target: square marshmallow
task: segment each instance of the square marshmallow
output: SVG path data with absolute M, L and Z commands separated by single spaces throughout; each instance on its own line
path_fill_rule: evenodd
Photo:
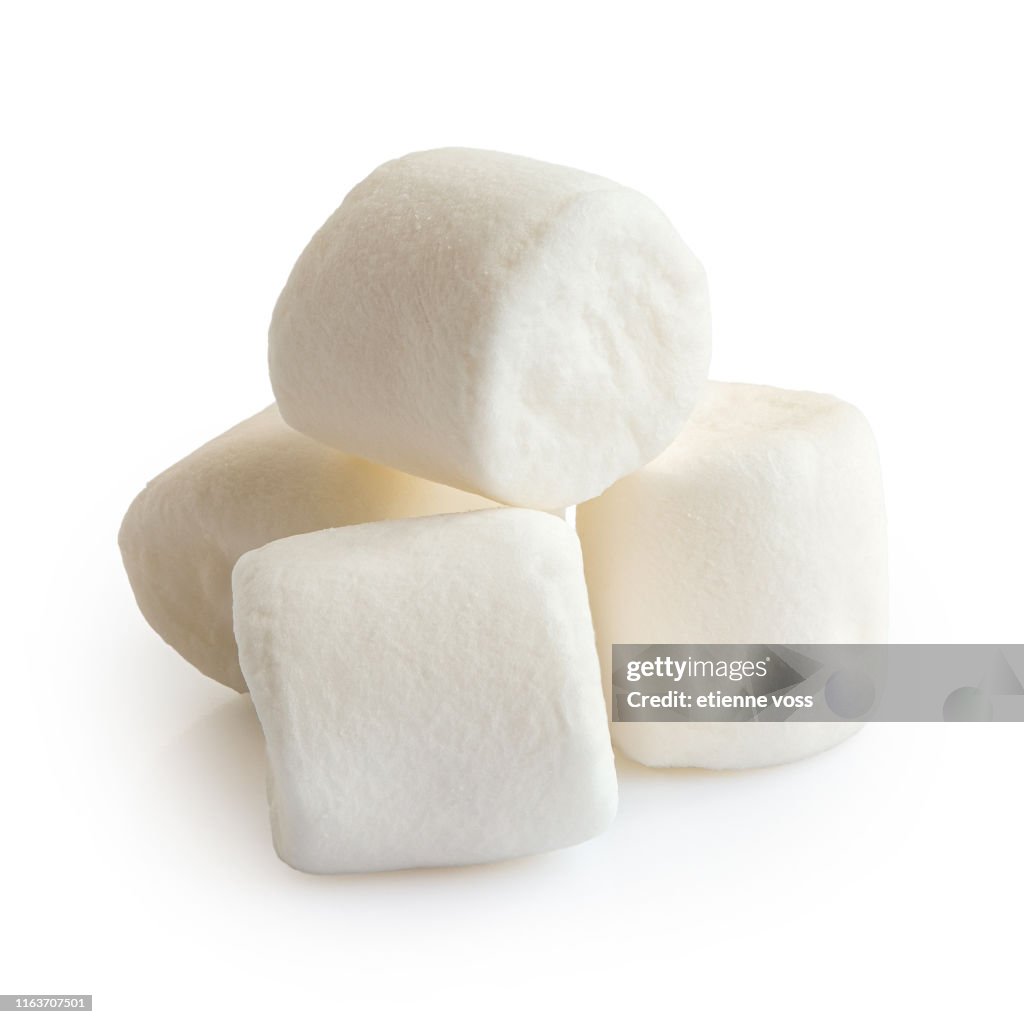
M 616 783 L 579 545 L 570 527 L 553 516 L 525 510 L 500 509 L 340 528 L 281 540 L 241 557 L 233 573 L 234 616 L 240 661 L 266 736 L 273 835 L 279 857 L 297 869 L 320 874 L 488 862 L 580 843 L 604 830 L 616 811 Z
M 740 384 L 711 383 L 678 439 L 659 458 L 577 509 L 577 528 L 582 542 L 606 693 L 610 694 L 612 644 L 837 644 L 886 642 L 888 609 L 886 523 L 878 455 L 870 425 L 853 406 L 827 395 Z M 856 723 L 764 722 L 612 722 L 614 745 L 631 759 L 650 766 L 743 768 L 791 761 L 832 746 L 859 730 Z

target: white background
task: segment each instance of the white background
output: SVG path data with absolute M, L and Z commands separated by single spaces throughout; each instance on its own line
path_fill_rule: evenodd
M 121 514 L 146 479 L 270 400 L 264 357 L 268 314 L 295 256 L 347 189 L 385 158 L 450 143 L 506 150 L 591 169 L 639 188 L 659 201 L 709 270 L 715 318 L 715 377 L 832 391 L 862 406 L 875 425 L 883 453 L 891 520 L 894 641 L 1022 641 L 1021 351 L 1024 334 L 1023 64 L 1019 5 L 984 3 L 631 3 L 610 7 L 596 3 L 279 5 L 4 4 L 0 30 L 3 419 L 3 617 L 6 655 L 0 743 L 0 992 L 94 992 L 99 1020 L 456 1019 L 774 1020 L 1020 1019 L 1023 726 L 878 726 L 811 762 L 746 774 L 652 772 L 622 764 L 621 813 L 610 833 L 571 851 L 485 868 L 326 879 L 302 876 L 276 861 L 268 837 L 259 728 L 249 702 L 202 678 L 149 631 L 134 606 L 114 543 Z

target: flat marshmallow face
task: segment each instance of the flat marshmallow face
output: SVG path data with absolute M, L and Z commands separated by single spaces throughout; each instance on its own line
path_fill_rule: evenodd
M 646 197 L 603 178 L 519 157 L 475 150 L 447 149 L 414 154 L 381 166 L 351 192 L 302 253 L 276 305 L 270 331 L 270 375 L 283 416 L 294 428 L 347 451 L 514 505 L 556 509 L 592 497 L 663 450 L 678 433 L 706 376 L 711 345 L 708 300 L 703 270 L 660 211 Z
M 336 873 L 487 862 L 577 844 L 605 829 L 616 809 L 616 782 L 578 541 L 565 522 L 541 512 L 503 509 L 343 528 L 278 541 L 240 559 L 234 572 L 235 625 L 242 667 L 266 735 L 273 833 L 280 858 L 302 871 Z
M 203 673 L 241 692 L 246 688 L 239 666 L 231 619 L 231 571 L 239 555 L 279 538 L 340 525 L 491 507 L 490 501 L 392 470 L 326 447 L 291 430 L 272 406 L 213 440 L 150 482 L 128 509 L 119 536 L 122 557 L 139 607 L 157 633 Z
M 606 688 L 609 695 L 612 643 L 765 643 L 769 644 L 880 643 L 887 639 L 887 590 L 886 525 L 877 452 L 870 428 L 857 409 L 830 396 L 738 384 L 710 383 L 688 424 L 667 452 L 576 511 Z M 628 757 L 651 766 L 750 767 L 796 759 L 830 746 L 852 734 L 859 726 L 827 723 L 612 723 L 613 742 Z

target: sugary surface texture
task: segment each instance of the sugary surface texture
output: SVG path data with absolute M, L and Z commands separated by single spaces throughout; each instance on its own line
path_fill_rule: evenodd
M 877 449 L 868 423 L 855 408 L 831 396 L 741 384 L 709 383 L 695 412 L 675 442 L 658 459 L 576 510 L 606 690 L 609 695 L 612 643 L 879 643 L 887 640 L 887 553 L 885 516 Z M 651 766 L 745 768 L 794 760 L 831 746 L 858 730 L 858 724 L 794 723 L 612 723 L 615 746 L 630 758 Z
M 570 527 L 553 516 L 516 508 L 334 529 L 276 542 L 240 558 L 234 572 L 235 625 L 242 665 L 267 741 L 271 821 L 279 857 L 300 870 L 318 873 L 361 872 L 494 861 L 580 843 L 606 828 L 616 808 L 616 781 L 578 542 Z
M 710 352 L 709 305 L 703 269 L 658 208 L 642 195 L 600 177 L 520 157 L 465 148 L 419 152 L 385 164 L 354 188 L 303 251 L 276 305 L 270 329 L 270 368 L 273 387 L 284 418 L 298 430 L 347 451 L 510 504 L 539 508 L 561 508 L 594 496 L 662 451 L 678 433 L 705 378 Z
M 157 477 L 135 498 L 124 519 L 119 536 L 123 561 L 139 607 L 154 630 L 201 672 L 243 693 L 246 686 L 239 667 L 231 619 L 231 571 L 239 555 L 278 538 L 352 523 L 491 507 L 492 502 L 344 454 L 298 434 L 282 422 L 276 407 L 272 406 L 217 437 Z

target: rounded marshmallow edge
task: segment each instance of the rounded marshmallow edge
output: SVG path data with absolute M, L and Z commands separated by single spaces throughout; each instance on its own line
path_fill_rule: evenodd
M 203 674 L 241 693 L 248 689 L 239 665 L 232 623 L 230 574 L 239 555 L 279 538 L 354 523 L 478 509 L 493 506 L 488 499 L 462 492 L 335 450 L 294 431 L 283 422 L 276 407 L 270 406 L 211 440 L 158 475 L 132 500 L 117 535 L 122 559 L 136 602 L 146 621 L 163 640 Z
M 269 353 L 272 384 L 284 417 L 295 428 L 337 448 L 512 505 L 552 509 L 582 502 L 650 460 L 669 444 L 692 407 L 710 360 L 710 314 L 704 270 L 657 206 L 635 191 L 583 172 L 499 153 L 452 149 L 413 154 L 385 164 L 354 188 L 301 254 L 278 301 L 271 323 Z

